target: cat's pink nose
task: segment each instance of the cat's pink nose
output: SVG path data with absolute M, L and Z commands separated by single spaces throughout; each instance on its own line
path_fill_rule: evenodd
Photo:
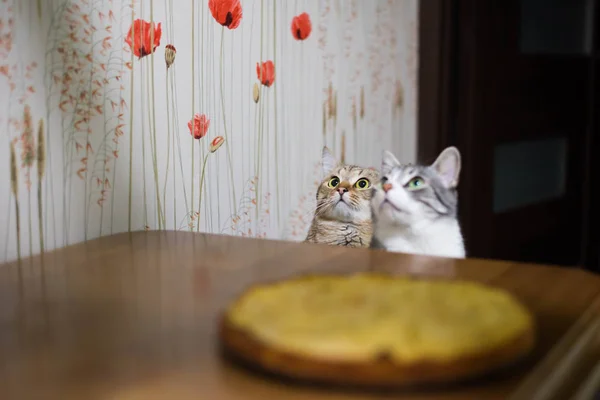
M 386 183 L 382 185 L 382 188 L 386 193 L 393 188 L 392 184 L 388 183 Z
M 337 189 L 340 195 L 342 195 L 347 192 L 348 192 L 348 189 L 344 187 L 340 187 Z

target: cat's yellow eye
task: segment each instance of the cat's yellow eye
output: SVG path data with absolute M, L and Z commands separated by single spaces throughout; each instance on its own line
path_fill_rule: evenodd
M 356 182 L 354 186 L 358 189 L 361 190 L 367 189 L 370 187 L 370 183 L 368 179 L 364 178 L 361 178 Z
M 334 176 L 328 181 L 327 186 L 331 188 L 335 188 L 339 185 L 340 181 L 340 180 L 338 177 Z
M 418 190 L 424 187 L 426 185 L 422 177 L 416 176 L 410 180 L 406 186 L 409 190 Z

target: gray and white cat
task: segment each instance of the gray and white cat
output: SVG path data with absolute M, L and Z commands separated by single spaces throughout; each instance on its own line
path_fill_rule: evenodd
M 461 163 L 460 152 L 454 147 L 449 147 L 442 151 L 434 163 L 430 166 L 401 164 L 392 153 L 385 151 L 383 157 L 380 183 L 373 185 L 371 204 L 373 227 L 372 248 L 382 248 L 389 251 L 455 258 L 465 258 L 464 242 L 457 217 L 457 189 Z

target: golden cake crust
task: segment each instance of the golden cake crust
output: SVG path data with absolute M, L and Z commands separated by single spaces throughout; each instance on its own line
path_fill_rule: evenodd
M 247 364 L 278 375 L 315 383 L 386 388 L 448 383 L 477 377 L 511 364 L 530 352 L 535 343 L 534 323 L 530 313 L 507 293 L 475 283 L 451 281 L 427 281 L 373 274 L 360 274 L 352 276 L 309 276 L 253 287 L 240 296 L 222 315 L 219 328 L 219 336 L 223 350 L 229 355 Z M 429 317 L 436 312 L 426 312 L 427 307 L 441 308 L 447 314 L 460 316 L 463 311 L 461 302 L 478 302 L 489 303 L 489 307 L 482 306 L 482 313 L 504 312 L 507 321 L 489 319 L 486 325 L 474 315 L 474 325 L 481 324 L 484 330 L 475 330 L 462 326 L 452 326 L 452 318 Z M 465 333 L 472 336 L 449 342 L 443 347 L 437 347 L 439 341 L 426 339 L 440 318 L 449 335 Z M 404 305 L 404 312 L 381 312 L 382 303 L 401 301 L 403 297 L 412 300 L 413 307 L 420 307 L 419 312 L 409 311 L 411 306 Z M 350 306 L 354 315 L 348 314 L 349 322 L 344 320 L 344 305 L 350 299 L 363 301 Z M 444 292 L 456 299 L 458 293 L 468 300 L 451 300 L 446 305 L 436 306 L 445 296 Z M 365 329 L 346 329 L 344 324 L 367 320 Z M 410 336 L 402 333 L 420 327 L 420 335 Z M 313 318 L 313 309 L 323 310 L 323 316 Z M 491 337 L 489 341 L 474 335 L 487 332 Z M 312 306 L 301 296 L 316 297 Z M 275 323 L 268 324 L 260 320 L 263 315 Z M 432 291 L 436 292 L 437 300 L 428 300 Z M 408 324 L 422 311 L 423 316 Z M 337 343 L 339 337 L 340 347 L 328 343 Z M 300 295 L 300 299 L 293 301 L 295 295 Z M 336 314 L 336 306 L 342 316 Z

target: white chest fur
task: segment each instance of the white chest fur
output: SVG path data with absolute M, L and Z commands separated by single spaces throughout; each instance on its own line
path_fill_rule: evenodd
M 460 230 L 458 222 L 454 220 L 439 220 L 434 223 L 427 224 L 410 229 L 403 229 L 396 226 L 375 226 L 375 235 L 376 239 L 387 251 L 453 258 L 465 258 L 465 251 L 463 239 Z

